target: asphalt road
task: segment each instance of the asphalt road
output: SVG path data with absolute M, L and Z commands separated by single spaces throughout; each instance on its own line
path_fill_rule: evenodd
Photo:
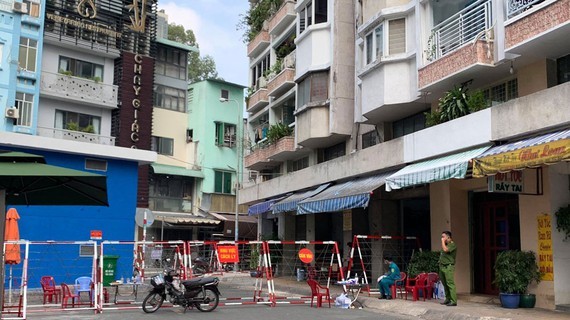
M 266 319 L 277 320 L 309 319 L 314 320 L 328 320 L 332 319 L 353 320 L 364 320 L 371 319 L 394 320 L 415 319 L 412 317 L 405 317 L 398 315 L 385 314 L 371 309 L 356 309 L 324 308 L 312 308 L 308 305 L 280 305 L 272 308 L 268 306 L 263 306 L 221 306 L 210 313 L 205 313 L 195 310 L 188 310 L 186 314 L 182 313 L 182 308 L 163 308 L 152 314 L 145 314 L 141 309 L 113 311 L 109 310 L 101 314 L 94 315 L 91 311 L 80 311 L 53 313 L 30 313 L 28 319 L 62 320 L 73 319 L 121 320 L 170 319 L 195 319 L 220 320 L 224 319 L 231 320 L 262 320 Z

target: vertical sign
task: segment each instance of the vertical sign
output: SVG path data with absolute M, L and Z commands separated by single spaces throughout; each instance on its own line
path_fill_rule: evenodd
M 540 270 L 542 274 L 541 280 L 553 281 L 553 252 L 552 248 L 551 225 L 551 216 L 548 214 L 542 214 L 537 217 L 538 226 L 537 224 L 538 232 L 538 262 Z
M 350 210 L 344 210 L 343 213 L 343 231 L 348 231 L 352 230 L 352 211 Z

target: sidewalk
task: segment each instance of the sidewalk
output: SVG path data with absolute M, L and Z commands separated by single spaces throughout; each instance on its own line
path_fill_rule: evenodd
M 368 296 L 368 292 L 362 292 L 359 296 L 358 300 L 367 308 L 374 309 L 389 313 L 396 313 L 402 315 L 415 317 L 419 319 L 430 320 L 452 319 L 455 320 L 505 320 L 509 319 L 518 320 L 566 320 L 570 319 L 570 312 L 566 312 L 554 311 L 536 308 L 530 309 L 508 309 L 500 307 L 499 298 L 477 296 L 473 295 L 458 295 L 458 307 L 449 307 L 441 305 L 439 300 L 422 300 L 416 301 L 400 299 L 386 300 L 379 300 L 377 295 Z M 275 288 L 286 287 L 293 293 L 297 294 L 310 293 L 308 285 L 304 282 L 289 281 L 285 279 L 275 278 Z M 341 291 L 342 287 L 331 285 L 331 296 L 333 300 Z M 283 281 L 281 287 L 278 283 Z

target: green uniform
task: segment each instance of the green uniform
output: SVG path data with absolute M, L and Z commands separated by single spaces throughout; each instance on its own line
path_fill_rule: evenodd
M 442 250 L 440 255 L 439 264 L 439 276 L 442 283 L 444 287 L 445 293 L 445 300 L 456 304 L 457 302 L 456 286 L 455 285 L 454 276 L 456 256 L 456 246 L 455 242 L 451 242 L 447 244 L 448 252 Z

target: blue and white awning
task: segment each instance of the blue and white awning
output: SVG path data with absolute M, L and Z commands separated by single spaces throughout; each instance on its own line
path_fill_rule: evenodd
M 287 195 L 275 198 L 259 203 L 253 205 L 248 208 L 248 215 L 256 215 L 271 211 L 273 204 L 287 197 L 289 195 Z
M 451 179 L 461 179 L 465 178 L 470 161 L 487 150 L 489 146 L 483 147 L 462 152 L 409 165 L 403 168 L 386 179 L 386 190 L 390 191 L 395 189 L 399 189 L 416 185 Z
M 278 202 L 273 205 L 272 210 L 273 214 L 284 212 L 295 211 L 297 210 L 297 206 L 299 202 L 318 194 L 327 188 L 331 183 L 328 183 L 321 185 L 317 188 L 302 192 L 298 192 Z
M 333 212 L 351 209 L 361 207 L 367 207 L 369 202 L 372 191 L 380 187 L 385 183 L 385 179 L 394 172 L 387 172 L 380 174 L 359 178 L 332 186 L 326 189 L 322 192 L 314 196 L 304 200 L 298 203 L 297 214 L 303 214 L 327 212 Z

